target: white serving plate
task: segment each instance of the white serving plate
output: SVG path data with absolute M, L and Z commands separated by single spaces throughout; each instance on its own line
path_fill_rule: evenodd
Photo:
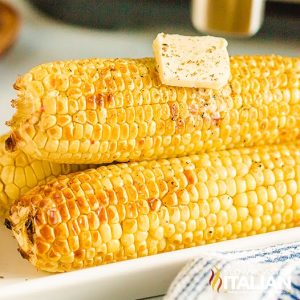
M 0 231 L 0 276 L 5 277 L 0 280 L 0 300 L 34 300 L 38 299 L 49 300 L 105 299 L 141 299 L 165 294 L 171 282 L 182 267 L 189 261 L 201 253 L 216 251 L 256 248 L 297 241 L 300 237 L 300 227 L 228 241 L 172 252 L 96 267 L 83 270 L 55 275 L 37 271 L 34 267 L 20 256 L 16 249 L 17 245 L 10 231 L 1 224 Z

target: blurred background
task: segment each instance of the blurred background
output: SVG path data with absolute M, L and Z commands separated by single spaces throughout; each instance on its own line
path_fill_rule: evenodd
M 199 35 L 208 33 L 220 36 L 226 36 L 229 42 L 229 54 L 277 54 L 295 56 L 300 56 L 300 0 L 267 1 L 261 0 L 108 0 L 0 0 L 0 98 L 2 119 L 9 119 L 12 112 L 9 101 L 16 96 L 12 86 L 17 76 L 25 72 L 34 66 L 41 63 L 56 60 L 90 57 L 137 57 L 152 56 L 152 42 L 158 32 L 177 33 L 188 35 Z M 4 7 L 3 2 L 15 8 L 11 11 Z M 5 126 L 0 122 L 1 133 L 5 130 Z

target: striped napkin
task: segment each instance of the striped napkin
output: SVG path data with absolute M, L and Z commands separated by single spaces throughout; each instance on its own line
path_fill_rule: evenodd
M 300 242 L 288 244 L 283 244 L 271 247 L 258 249 L 226 252 L 220 252 L 202 255 L 185 266 L 172 283 L 164 299 L 167 300 L 186 300 L 200 299 L 208 300 L 212 299 L 216 300 L 223 299 L 237 300 L 241 299 L 246 300 L 276 300 L 300 300 Z

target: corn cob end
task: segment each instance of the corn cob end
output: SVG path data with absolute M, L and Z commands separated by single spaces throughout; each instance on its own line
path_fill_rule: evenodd
M 35 265 L 34 255 L 33 257 L 31 250 L 33 246 L 34 232 L 34 228 L 32 219 L 29 215 L 29 209 L 22 207 L 22 209 L 18 209 L 18 211 L 12 212 L 9 219 L 5 219 L 5 226 L 9 229 L 13 231 L 14 236 L 18 242 L 19 246 L 18 250 L 23 258 L 28 260 Z

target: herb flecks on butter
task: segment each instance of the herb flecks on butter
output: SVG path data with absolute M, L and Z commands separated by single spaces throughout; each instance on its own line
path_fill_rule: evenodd
M 227 43 L 226 39 L 209 36 L 198 37 L 174 35 L 159 33 L 153 43 L 154 56 L 156 60 L 160 78 L 163 84 L 174 86 L 208 88 L 218 89 L 226 85 L 230 76 L 230 71 L 229 56 L 227 50 Z

